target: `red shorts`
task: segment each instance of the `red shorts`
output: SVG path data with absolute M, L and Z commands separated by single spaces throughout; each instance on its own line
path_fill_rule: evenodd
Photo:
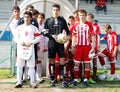
M 102 55 L 103 54 L 107 56 L 109 61 L 111 62 L 115 60 L 117 60 L 117 55 L 118 55 L 117 53 L 115 57 L 112 56 L 113 53 L 108 50 L 109 49 L 105 49 L 102 51 Z
M 85 46 L 77 45 L 76 48 L 75 55 L 75 59 L 74 57 L 75 61 L 75 62 L 79 63 L 83 62 L 86 63 L 90 63 L 91 61 L 91 60 L 88 55 L 89 55 L 89 51 L 91 50 L 91 46 Z

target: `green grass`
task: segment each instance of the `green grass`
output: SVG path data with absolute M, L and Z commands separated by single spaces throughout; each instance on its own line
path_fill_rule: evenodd
M 98 79 L 97 84 L 90 84 L 90 86 L 88 87 L 86 87 L 82 84 L 84 83 L 79 83 L 77 87 L 75 87 L 72 85 L 71 84 L 69 88 L 67 88 L 67 89 L 62 86 L 60 82 L 59 82 L 57 87 L 62 91 L 60 92 L 120 92 L 120 81 L 113 81 L 109 82 L 105 81 L 99 81 Z M 45 80 L 45 83 L 39 85 L 38 89 L 35 90 L 37 91 L 30 91 L 32 92 L 47 92 L 49 89 L 49 92 L 56 92 L 52 90 L 55 88 L 50 87 L 50 82 L 48 78 L 45 78 L 46 82 Z M 0 79 L 5 78 L 10 80 L 12 79 L 9 79 L 10 77 L 14 79 L 15 78 L 16 80 L 16 77 L 14 76 L 11 77 L 11 73 L 10 69 L 0 69 Z M 14 81 L 10 82 L 12 81 L 4 81 L 3 83 L 2 81 L 0 85 L 4 85 L 2 86 L 4 87 L 0 87 L 0 89 L 2 88 L 2 90 L 5 90 L 6 88 L 10 88 L 14 90 L 15 90 L 17 89 L 14 89 L 15 82 Z M 22 91 L 25 92 L 30 92 L 28 91 L 25 90 L 30 90 L 29 89 L 28 84 L 29 86 L 29 80 L 24 86 L 22 89 L 23 89 L 26 91 Z M 120 74 L 120 70 L 117 70 L 116 73 L 119 74 Z M 101 71 L 103 70 L 98 70 L 98 75 Z M 17 90 L 17 92 L 20 92 L 21 92 L 21 88 L 20 91 Z M 108 72 L 110 72 L 109 69 Z M 12 84 L 12 88 L 11 86 Z M 13 92 L 12 90 L 11 92 Z M 8 86 L 5 86 L 6 85 Z
M 10 69 L 0 69 L 0 79 L 3 78 L 7 78 L 11 77 L 11 73 Z

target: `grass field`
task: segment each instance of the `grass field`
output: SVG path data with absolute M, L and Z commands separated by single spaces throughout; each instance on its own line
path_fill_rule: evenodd
M 90 86 L 88 87 L 86 87 L 82 84 L 84 83 L 80 83 L 77 87 L 73 87 L 73 85 L 69 85 L 71 86 L 69 88 L 65 88 L 60 84 L 62 83 L 58 83 L 58 85 L 57 86 L 53 88 L 54 87 L 50 87 L 49 83 L 49 79 L 47 78 L 44 79 L 46 80 L 43 84 L 39 84 L 38 88 L 36 89 L 30 88 L 29 86 L 29 82 L 28 82 L 24 85 L 23 86 L 21 89 L 16 89 L 14 88 L 16 80 L 16 77 L 15 76 L 11 76 L 10 74 L 10 70 L 8 69 L 0 69 L 0 92 L 120 92 L 120 81 L 113 81 L 109 82 L 105 81 L 97 81 L 97 84 L 90 84 Z M 120 73 L 120 70 L 117 70 L 117 73 Z M 101 71 L 100 69 L 99 72 Z

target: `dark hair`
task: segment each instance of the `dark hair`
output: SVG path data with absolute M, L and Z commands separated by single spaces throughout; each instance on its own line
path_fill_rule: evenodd
M 34 9 L 34 12 L 33 10 L 32 15 L 35 15 L 40 14 L 38 10 Z
M 14 6 L 12 9 L 12 11 L 16 10 L 20 11 L 20 10 L 19 6 Z
M 78 14 L 79 10 L 78 9 L 74 11 L 73 14 L 77 14 L 76 13 Z
M 29 8 L 33 8 L 34 10 L 34 6 L 30 4 L 31 5 L 27 5 L 26 8 L 27 11 L 28 9 Z
M 86 16 L 90 16 L 93 20 L 94 19 L 94 15 L 91 13 Z
M 111 29 L 113 28 L 108 24 L 106 24 L 105 23 L 104 28 Z
M 45 20 L 45 14 L 41 12 L 40 14 Z
M 80 12 L 78 13 L 85 13 L 86 16 L 87 14 L 86 10 L 82 9 L 78 11 Z
M 56 8 L 60 9 L 60 5 L 58 4 L 53 4 L 52 8 L 53 7 L 57 7 Z
M 74 15 L 73 17 L 72 15 L 67 18 L 69 19 L 73 19 L 74 21 Z
M 32 13 L 28 11 L 26 11 L 25 10 L 24 15 L 29 15 L 32 19 Z

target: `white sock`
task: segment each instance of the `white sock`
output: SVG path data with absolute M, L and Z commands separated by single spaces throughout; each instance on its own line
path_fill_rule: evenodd
M 30 84 L 35 83 L 35 68 L 33 67 L 29 67 L 28 72 L 29 77 L 30 75 Z
M 42 64 L 40 63 L 36 65 L 36 69 L 37 67 L 36 72 L 36 79 L 39 80 L 43 77 L 41 76 L 42 74 Z
M 23 72 L 23 67 L 17 67 L 17 84 L 21 84 L 21 81 L 23 80 L 21 80 Z

